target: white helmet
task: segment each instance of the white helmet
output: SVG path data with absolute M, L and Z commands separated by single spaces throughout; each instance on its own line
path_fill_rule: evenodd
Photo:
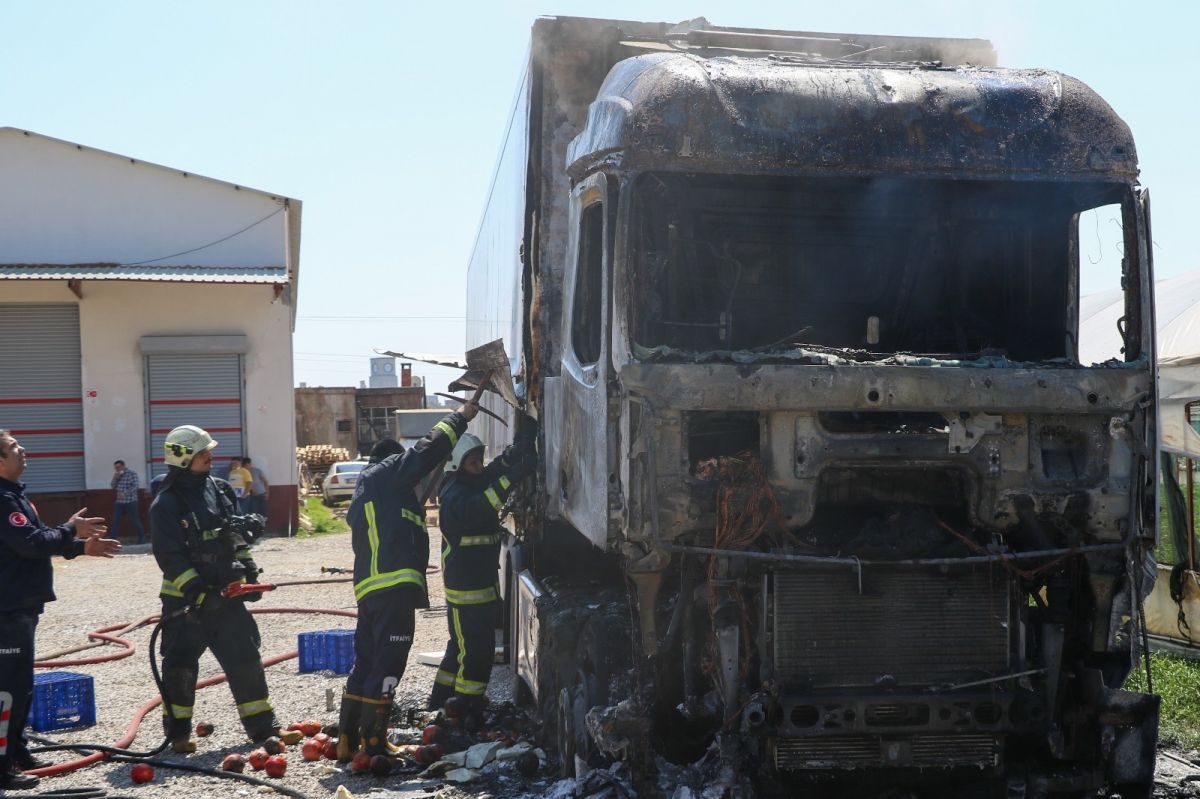
M 168 466 L 175 466 L 186 470 L 197 453 L 215 448 L 219 442 L 212 439 L 209 433 L 198 427 L 190 425 L 184 425 L 175 428 L 168 433 L 164 442 L 165 462 Z
M 451 458 L 445 469 L 446 472 L 454 472 L 459 470 L 462 462 L 468 454 L 474 451 L 483 449 L 485 445 L 478 437 L 470 433 L 464 433 L 459 439 L 452 452 Z

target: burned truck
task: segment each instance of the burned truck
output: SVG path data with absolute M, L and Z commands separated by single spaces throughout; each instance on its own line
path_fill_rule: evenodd
M 1156 529 L 1155 398 L 1149 214 L 1130 131 L 1107 103 L 1079 80 L 1050 71 L 999 68 L 987 41 L 808 33 L 568 18 L 538 19 L 469 270 L 468 347 L 503 337 L 523 408 L 539 422 L 539 471 L 515 497 L 501 571 L 508 649 L 521 699 L 537 703 L 566 774 L 624 756 L 650 772 L 697 761 L 724 763 L 742 793 L 805 786 L 806 795 L 852 796 L 904 785 L 919 795 L 1042 797 L 1150 794 L 1158 718 L 1158 697 L 1122 689 L 1142 656 L 1139 614 Z M 1115 206 L 1120 224 L 1121 351 L 1103 363 L 1079 363 L 1081 215 Z M 481 418 L 490 446 L 513 434 Z

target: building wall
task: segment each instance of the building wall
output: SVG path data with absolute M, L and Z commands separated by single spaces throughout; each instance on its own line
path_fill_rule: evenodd
M 239 334 L 247 336 L 250 351 L 244 356 L 245 382 L 243 404 L 248 452 L 271 484 L 270 522 L 273 529 L 294 527 L 296 518 L 295 407 L 293 396 L 291 309 L 275 298 L 272 286 L 184 283 L 84 282 L 81 301 L 63 283 L 46 281 L 4 281 L 1 302 L 45 302 L 78 303 L 80 311 L 86 492 L 82 497 L 45 498 L 39 505 L 48 521 L 56 523 L 79 507 L 70 504 L 81 501 L 94 511 L 107 515 L 112 510 L 110 485 L 113 460 L 122 459 L 139 473 L 144 487 L 147 481 L 144 361 L 138 345 L 143 335 L 194 335 Z
M 0 127 L 0 220 L 0 252 L 5 263 L 61 264 L 105 262 L 131 264 L 152 260 L 156 266 L 190 265 L 252 267 L 284 264 L 286 259 L 287 221 L 281 198 L 177 170 L 14 129 Z M 249 225 L 243 232 L 195 252 L 183 252 L 198 245 L 217 241 Z
M 320 387 L 316 388 L 298 388 L 294 390 L 296 409 L 296 446 L 327 444 L 343 447 L 355 455 L 357 446 L 356 430 L 357 422 L 357 410 L 354 387 Z M 339 421 L 345 421 L 347 429 L 339 433 L 337 425 Z

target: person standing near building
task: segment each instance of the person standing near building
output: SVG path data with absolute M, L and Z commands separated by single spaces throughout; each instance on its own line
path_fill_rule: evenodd
M 52 557 L 58 555 L 70 559 L 82 554 L 110 558 L 122 548 L 118 541 L 102 537 L 106 530 L 103 518 L 86 516 L 86 508 L 79 510 L 64 524 L 54 527 L 45 526 L 25 494 L 25 487 L 19 480 L 27 466 L 26 451 L 9 431 L 0 429 L 0 790 L 27 790 L 37 786 L 39 779 L 19 772 L 40 766 L 27 748 L 24 731 L 32 699 L 35 631 L 46 602 L 54 601 Z
M 524 419 L 516 442 L 485 467 L 483 466 L 484 442 L 469 433 L 462 436 L 455 448 L 440 491 L 439 526 L 443 540 L 442 570 L 447 606 L 447 619 L 450 637 L 429 701 L 429 709 L 440 709 L 452 695 L 463 699 L 463 716 L 477 722 L 481 716 L 495 652 L 495 629 L 499 620 L 500 596 L 497 576 L 502 532 L 498 514 L 514 485 L 533 470 L 535 463 L 533 443 L 537 432 L 534 420 Z
M 239 509 L 245 510 L 249 507 L 248 500 L 253 487 L 253 481 L 250 471 L 243 467 L 243 463 L 240 457 L 231 458 L 227 481 L 238 500 Z
M 116 460 L 114 464 L 114 473 L 111 484 L 115 494 L 114 514 L 110 530 L 115 538 L 120 538 L 122 517 L 129 516 L 137 535 L 137 544 L 144 544 L 144 529 L 140 518 L 139 497 L 139 477 L 136 471 L 127 468 L 123 460 Z
M 168 473 L 150 511 L 153 554 L 162 571 L 162 680 L 165 730 L 174 753 L 193 753 L 196 747 L 190 736 L 199 658 L 209 648 L 227 676 L 245 732 L 255 742 L 274 736 L 293 744 L 303 736 L 299 731 L 281 731 L 268 695 L 268 687 L 259 654 L 260 637 L 256 622 L 242 602 L 261 599 L 261 593 L 226 599 L 221 591 L 234 582 L 255 583 L 260 571 L 251 554 L 249 530 L 237 516 L 236 498 L 228 482 L 211 477 L 212 450 L 218 445 L 206 431 L 189 424 L 173 429 L 163 442 Z
M 268 498 L 269 484 L 261 469 L 254 465 L 251 457 L 247 456 L 242 459 L 243 468 L 249 471 L 251 476 L 251 483 L 249 512 L 260 514 L 265 520 L 268 516 Z
M 360 475 L 346 516 L 352 532 L 354 559 L 354 590 L 358 611 L 355 639 L 355 660 L 341 700 L 337 760 L 349 760 L 361 744 L 370 755 L 388 753 L 387 728 L 394 692 L 405 670 L 415 628 L 415 610 L 428 605 L 425 573 L 429 557 L 429 541 L 425 526 L 425 510 L 417 491 L 422 479 L 447 458 L 478 411 L 478 404 L 468 402 L 461 410 L 446 416 L 408 450 L 391 438 L 376 443 L 369 462 Z

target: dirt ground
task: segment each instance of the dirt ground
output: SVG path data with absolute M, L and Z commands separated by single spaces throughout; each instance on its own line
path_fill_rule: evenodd
M 49 604 L 39 626 L 36 645 L 39 657 L 86 641 L 88 630 L 133 621 L 158 612 L 161 575 L 151 554 L 142 546 L 110 560 L 85 557 L 55 561 L 56 602 Z M 111 745 L 124 734 L 136 709 L 157 695 L 146 653 L 152 627 L 146 626 L 125 636 L 137 647 L 134 655 L 114 662 L 67 667 L 63 670 L 93 676 L 96 696 L 97 725 L 86 729 L 44 734 L 63 743 L 92 742 Z M 102 763 L 62 776 L 43 779 L 39 790 L 97 786 L 129 796 L 216 797 L 249 795 L 260 790 L 254 786 L 160 769 L 151 784 L 132 786 L 128 764 Z M 320 567 L 352 567 L 349 534 L 333 534 L 310 538 L 268 538 L 256 545 L 255 556 L 266 581 L 329 579 Z M 337 702 L 346 678 L 329 672 L 301 674 L 294 658 L 266 670 L 272 699 L 281 723 L 315 718 L 328 723 L 337 722 Z M 418 612 L 413 654 L 396 696 L 401 718 L 408 707 L 423 709 L 436 668 L 416 664 L 416 653 L 443 650 L 448 635 L 440 574 L 432 573 L 429 580 L 431 609 Z M 228 686 L 222 684 L 198 691 L 194 719 L 215 724 L 214 735 L 198 740 L 198 752 L 188 760 L 213 767 L 230 751 L 248 753 L 252 748 L 242 731 Z M 280 782 L 311 797 L 329 797 L 343 784 L 357 796 L 382 787 L 401 788 L 404 776 L 381 779 L 331 771 L 331 761 L 305 762 L 294 746 L 288 752 L 289 769 Z M 353 618 L 317 614 L 257 615 L 264 658 L 296 649 L 298 633 L 326 629 L 354 629 Z M 286 588 L 268 594 L 250 608 L 316 608 L 355 609 L 350 582 Z M 159 709 L 147 715 L 131 748 L 150 749 L 162 740 Z M 488 693 L 494 703 L 507 700 L 508 676 L 506 667 L 496 666 Z M 207 653 L 201 661 L 200 679 L 220 673 L 215 660 Z M 440 536 L 431 528 L 431 554 L 440 552 Z M 111 646 L 69 657 L 81 657 L 114 651 Z M 58 761 L 70 759 L 69 755 L 50 753 L 43 756 Z

